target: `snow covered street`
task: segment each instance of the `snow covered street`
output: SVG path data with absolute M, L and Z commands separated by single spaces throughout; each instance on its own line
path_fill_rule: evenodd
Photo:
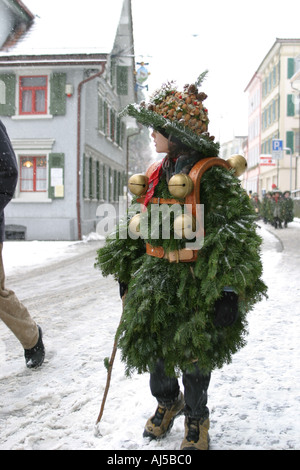
M 117 354 L 113 370 L 112 379 L 102 420 L 96 429 L 95 424 L 100 408 L 106 381 L 106 370 L 102 360 L 111 354 L 116 329 L 120 320 L 121 308 L 117 284 L 110 278 L 103 278 L 94 265 L 97 248 L 103 245 L 101 239 L 82 242 L 5 242 L 3 255 L 7 278 L 6 286 L 14 291 L 28 308 L 32 316 L 43 329 L 46 357 L 44 365 L 36 371 L 26 369 L 21 346 L 4 324 L 0 322 L 0 450 L 178 450 L 183 437 L 183 416 L 177 419 L 170 434 L 160 442 L 150 441 L 142 437 L 145 422 L 155 410 L 156 403 L 149 391 L 149 375 L 135 375 L 129 379 L 124 376 L 124 367 Z M 288 228 L 278 231 L 260 222 L 260 233 L 264 240 L 263 249 L 264 279 L 269 288 L 269 298 L 261 302 L 249 315 L 249 333 L 246 347 L 234 356 L 232 364 L 213 372 L 209 393 L 211 450 L 299 450 L 300 432 L 299 408 L 300 404 L 300 357 L 299 342 L 300 320 L 300 289 L 299 284 L 300 262 L 300 222 L 294 221 Z

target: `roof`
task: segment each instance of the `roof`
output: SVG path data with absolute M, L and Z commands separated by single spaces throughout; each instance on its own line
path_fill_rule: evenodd
M 300 38 L 276 38 L 276 40 L 270 49 L 261 62 L 258 68 L 257 69 L 257 73 L 260 72 L 263 65 L 266 59 L 268 59 L 271 53 L 276 47 L 277 46 L 278 47 L 281 45 L 286 45 L 295 44 L 300 45 Z
M 31 12 L 22 1 L 23 0 L 10 0 L 10 2 L 13 6 L 14 2 L 18 8 L 19 7 L 21 10 L 29 20 L 31 20 L 35 17 L 34 16 Z
M 269 56 L 271 52 L 277 45 L 284 44 L 295 44 L 299 45 L 300 43 L 300 38 L 276 38 L 276 41 L 275 41 L 270 49 L 261 62 L 245 89 L 244 91 L 245 93 L 253 81 L 255 77 L 258 77 L 258 73 L 260 72 L 260 68 L 261 68 L 264 62 Z
M 85 54 L 109 54 L 112 50 L 122 10 L 123 0 L 85 0 L 81 1 L 67 0 L 23 0 L 23 3 L 34 16 L 34 20 L 28 31 L 14 44 L 7 51 L 0 51 L 0 58 L 7 58 L 19 56 L 43 56 L 47 57 L 56 55 Z

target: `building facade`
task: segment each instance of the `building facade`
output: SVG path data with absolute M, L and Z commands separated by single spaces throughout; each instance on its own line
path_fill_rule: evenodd
M 277 39 L 261 63 L 246 89 L 248 93 L 249 107 L 248 121 L 249 125 L 248 146 L 248 170 L 245 176 L 244 186 L 248 189 L 255 187 L 260 196 L 264 193 L 272 190 L 272 186 L 276 185 L 281 191 L 294 190 L 297 179 L 296 166 L 296 157 L 299 153 L 299 140 L 298 136 L 299 128 L 299 107 L 295 106 L 295 96 L 292 89 L 291 80 L 295 70 L 296 59 L 300 52 L 300 39 Z M 283 158 L 279 160 L 272 159 L 272 143 L 275 138 L 283 141 Z
M 38 2 L 31 0 L 24 1 L 0 0 L 0 8 L 7 12 L 7 20 L 11 18 L 17 4 L 24 24 L 22 34 L 14 34 L 17 29 L 10 21 L 10 33 L 2 41 L 0 56 L 0 117 L 6 127 L 12 141 L 19 165 L 19 180 L 15 195 L 5 212 L 7 239 L 19 232 L 26 240 L 76 240 L 95 230 L 98 222 L 97 209 L 100 203 L 109 202 L 117 208 L 124 188 L 126 168 L 126 137 L 127 121 L 119 117 L 120 110 L 130 102 L 135 101 L 134 55 L 131 6 L 130 0 L 117 0 L 113 4 L 96 0 L 87 0 L 82 7 L 69 1 L 61 2 L 57 0 Z M 65 20 L 68 6 L 72 11 L 72 21 Z
M 257 74 L 254 74 L 247 88 L 249 96 L 248 103 L 248 131 L 247 154 L 245 155 L 247 158 L 247 170 L 244 176 L 244 187 L 248 193 L 259 193 L 260 156 L 261 152 L 261 82 Z

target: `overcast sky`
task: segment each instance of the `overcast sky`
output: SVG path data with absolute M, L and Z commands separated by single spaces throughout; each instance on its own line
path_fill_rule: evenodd
M 148 68 L 151 73 L 148 82 L 150 93 L 168 80 L 175 80 L 179 86 L 195 81 L 200 73 L 208 68 L 209 74 L 201 89 L 209 95 L 205 103 L 209 111 L 210 124 L 208 130 L 223 142 L 229 140 L 235 135 L 247 135 L 247 95 L 244 91 L 258 67 L 273 45 L 277 38 L 300 38 L 300 0 L 253 0 L 249 1 L 233 0 L 156 0 L 132 0 L 133 17 L 134 21 L 135 51 L 138 60 L 149 62 Z

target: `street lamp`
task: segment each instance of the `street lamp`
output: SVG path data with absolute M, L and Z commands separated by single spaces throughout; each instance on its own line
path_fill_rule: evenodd
M 287 151 L 289 151 L 290 155 L 290 194 L 292 191 L 292 152 L 291 148 L 286 147 L 282 150 Z

